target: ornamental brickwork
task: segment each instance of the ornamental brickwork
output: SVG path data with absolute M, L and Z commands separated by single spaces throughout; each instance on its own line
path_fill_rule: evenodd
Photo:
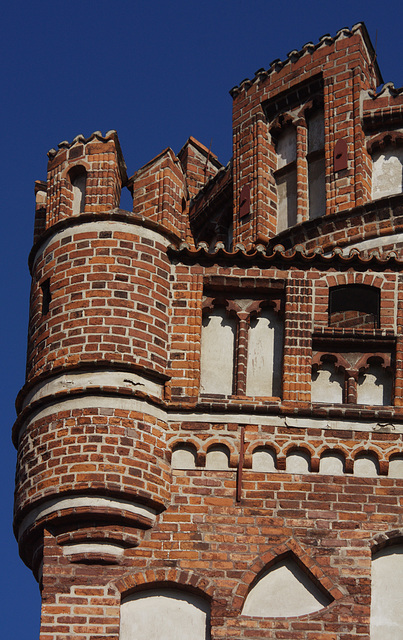
M 403 590 L 403 312 L 403 91 L 383 82 L 365 25 L 361 23 L 292 52 L 233 89 L 233 158 L 225 167 L 205 145 L 190 137 L 178 154 L 167 148 L 129 178 L 116 132 L 79 136 L 49 152 L 47 181 L 37 181 L 34 243 L 29 262 L 32 277 L 26 382 L 18 396 L 13 438 L 18 451 L 14 526 L 22 559 L 32 569 L 42 592 L 41 640 L 233 639 L 314 640 L 401 639 Z M 133 211 L 118 208 L 122 186 L 133 194 Z

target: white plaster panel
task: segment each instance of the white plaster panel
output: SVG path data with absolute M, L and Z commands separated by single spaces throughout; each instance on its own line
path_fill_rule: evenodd
M 403 478 L 403 455 L 399 456 L 395 456 L 389 460 L 389 464 L 388 475 L 389 477 L 398 478 Z
M 231 395 L 233 390 L 234 343 L 235 345 L 236 322 L 234 318 L 228 318 L 224 308 L 215 308 L 208 316 L 204 317 L 201 338 L 201 376 L 200 389 L 201 393 L 206 393 Z
M 391 405 L 392 381 L 391 376 L 385 369 L 380 366 L 371 365 L 369 369 L 364 374 L 359 376 L 357 387 L 357 404 L 376 405 Z
M 192 469 L 196 467 L 195 452 L 192 446 L 186 445 L 177 446 L 172 453 L 171 464 L 173 469 Z
M 403 172 L 403 147 L 396 147 L 378 152 L 373 155 L 372 190 L 372 198 L 376 199 L 402 192 L 403 182 L 402 176 Z
M 355 459 L 354 464 L 354 475 L 362 477 L 376 477 L 378 474 L 378 463 L 374 455 L 368 454 L 361 454 Z
M 67 556 L 80 553 L 112 554 L 118 556 L 123 555 L 124 551 L 123 547 L 116 545 L 106 543 L 98 542 L 94 543 L 83 543 L 71 544 L 63 546 L 63 554 Z
M 396 545 L 383 549 L 373 556 L 371 571 L 371 609 L 370 636 L 371 640 L 402 640 L 403 618 L 403 545 Z
M 298 566 L 292 559 L 287 559 L 276 564 L 264 574 L 248 594 L 242 612 L 243 616 L 264 617 L 278 617 L 299 616 L 318 611 L 331 603 L 330 598 L 320 591 L 313 582 Z
M 344 459 L 343 455 L 336 452 L 332 452 L 330 453 L 326 453 L 321 457 L 320 462 L 319 471 L 321 474 L 332 475 L 343 475 L 344 471 Z
M 332 363 L 324 363 L 318 371 L 312 374 L 311 389 L 311 398 L 312 402 L 342 403 L 343 395 L 344 375 L 335 371 L 335 369 Z
M 210 639 L 209 626 L 209 605 L 205 600 L 189 592 L 172 589 L 153 589 L 134 594 L 123 601 L 121 608 L 119 640 L 206 640 Z
M 277 166 L 280 168 L 296 160 L 296 130 L 293 126 L 289 126 L 284 129 L 278 139 L 276 146 L 276 150 L 278 158 Z
M 272 449 L 266 448 L 261 448 L 254 451 L 252 455 L 252 470 L 260 472 L 271 472 L 276 471 L 276 457 L 275 453 Z
M 274 311 L 267 309 L 257 318 L 251 321 L 248 338 L 248 353 L 246 387 L 246 396 L 280 396 L 281 390 L 282 353 L 283 333 L 283 324 Z
M 227 470 L 229 467 L 229 451 L 227 447 L 223 445 L 215 445 L 210 447 L 206 455 L 206 469 L 223 470 Z
M 59 375 L 50 380 L 37 385 L 24 397 L 23 408 L 28 405 L 31 401 L 35 401 L 52 394 L 78 387 L 89 388 L 93 386 L 125 387 L 135 390 L 140 390 L 151 395 L 161 398 L 163 389 L 163 383 L 157 383 L 135 373 L 124 372 L 113 370 L 104 370 L 82 373 L 71 373 Z
M 296 170 L 291 170 L 278 178 L 276 182 L 277 186 L 277 197 L 278 201 L 277 208 L 277 231 L 278 233 L 296 224 L 297 222 L 297 175 Z
M 287 455 L 286 460 L 286 471 L 289 473 L 294 473 L 301 474 L 306 473 L 310 471 L 310 458 L 309 454 L 303 451 L 293 451 Z
M 81 507 L 85 507 L 90 510 L 95 507 L 106 507 L 110 509 L 116 509 L 120 511 L 123 509 L 131 513 L 145 517 L 154 522 L 156 518 L 156 511 L 150 507 L 134 502 L 129 502 L 125 500 L 117 498 L 110 498 L 102 496 L 91 495 L 89 496 L 79 496 L 54 498 L 43 503 L 29 512 L 21 522 L 18 532 L 18 539 L 23 534 L 25 530 L 33 524 L 37 520 L 60 510 L 65 509 Z

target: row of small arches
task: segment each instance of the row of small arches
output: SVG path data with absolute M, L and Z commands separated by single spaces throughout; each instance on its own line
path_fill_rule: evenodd
M 354 459 L 349 461 L 350 470 L 346 469 L 346 456 L 339 450 L 324 450 L 319 460 L 319 473 L 329 475 L 342 475 L 352 471 L 353 475 L 361 477 L 375 477 L 380 475 L 380 464 L 377 454 L 371 451 L 361 451 L 355 455 Z M 237 465 L 231 461 L 229 446 L 221 444 L 211 445 L 206 452 L 204 460 L 200 461 L 197 455 L 196 447 L 192 444 L 186 443 L 179 443 L 173 448 L 171 463 L 172 469 L 194 469 L 202 467 L 213 470 L 226 470 Z M 280 471 L 276 452 L 273 448 L 265 446 L 258 446 L 252 453 L 252 470 L 259 472 L 275 472 Z M 311 457 L 310 452 L 302 448 L 292 448 L 285 456 L 285 472 L 303 474 L 312 472 Z M 388 476 L 394 478 L 403 478 L 403 453 L 396 453 L 391 455 L 388 461 Z

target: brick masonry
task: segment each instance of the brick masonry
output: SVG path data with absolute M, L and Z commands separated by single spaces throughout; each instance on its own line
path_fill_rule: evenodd
M 168 148 L 128 179 L 116 132 L 76 138 L 50 151 L 47 182 L 36 182 L 36 222 L 30 265 L 32 277 L 26 382 L 17 399 L 18 416 L 12 432 L 18 452 L 14 527 L 22 558 L 38 578 L 43 600 L 40 640 L 120 640 L 120 604 L 129 595 L 155 586 L 177 588 L 200 595 L 210 603 L 212 639 L 338 640 L 369 639 L 372 553 L 403 538 L 402 505 L 403 478 L 391 471 L 403 459 L 402 256 L 402 187 L 379 200 L 372 200 L 372 152 L 399 146 L 403 128 L 402 92 L 389 85 L 375 93 L 382 79 L 363 23 L 295 51 L 232 90 L 234 147 L 232 161 L 224 168 L 211 151 L 191 137 L 177 155 Z M 261 576 L 285 558 L 291 558 L 331 602 L 317 612 L 291 617 L 242 615 L 244 601 Z M 280 396 L 246 395 L 248 333 L 265 308 L 281 319 L 283 331 Z M 200 394 L 202 320 L 215 308 L 235 320 L 232 394 Z M 276 134 L 285 126 L 296 127 L 296 224 L 277 234 L 278 195 Z M 309 219 L 308 121 L 315 109 L 323 110 L 326 208 L 321 217 Z M 338 403 L 329 397 L 311 400 L 315 375 L 325 375 L 329 365 L 343 381 Z M 357 402 L 360 387 L 374 370 L 380 374 L 387 401 Z M 338 290 L 361 291 L 369 309 L 341 307 L 330 312 L 330 296 Z M 172 454 L 183 448 L 195 459 L 191 469 L 172 466 Z M 256 470 L 254 453 L 268 451 L 275 463 L 271 471 Z M 328 474 L 322 462 L 333 453 L 344 462 L 341 474 Z M 119 210 L 121 186 L 128 186 L 133 195 L 133 211 Z M 227 468 L 211 468 L 209 453 L 219 450 L 227 456 Z M 77 171 L 87 180 L 80 207 L 75 204 Z M 294 473 L 289 466 L 293 454 L 302 454 L 307 469 Z M 345 168 L 335 171 L 335 145 L 346 150 Z M 357 460 L 372 460 L 374 473 L 356 475 Z

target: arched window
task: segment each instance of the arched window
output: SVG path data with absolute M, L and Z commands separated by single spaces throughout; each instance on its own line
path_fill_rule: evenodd
M 277 233 L 296 224 L 297 220 L 297 180 L 296 151 L 297 147 L 296 130 L 294 126 L 288 125 L 282 129 L 277 138 L 276 146 L 277 158 L 277 170 L 275 174 L 278 201 L 277 210 Z
M 135 593 L 123 600 L 121 608 L 119 640 L 136 640 L 140 639 L 151 640 L 163 638 L 165 640 L 210 640 L 210 607 L 207 600 L 191 592 L 174 588 L 155 588 Z
M 354 284 L 352 285 L 343 285 L 330 288 L 329 293 L 329 325 L 344 328 L 379 328 L 380 324 L 380 292 L 378 288 L 365 285 Z
M 70 170 L 69 174 L 72 190 L 73 197 L 72 212 L 74 216 L 84 211 L 85 205 L 87 174 L 86 170 L 82 165 L 77 165 Z

